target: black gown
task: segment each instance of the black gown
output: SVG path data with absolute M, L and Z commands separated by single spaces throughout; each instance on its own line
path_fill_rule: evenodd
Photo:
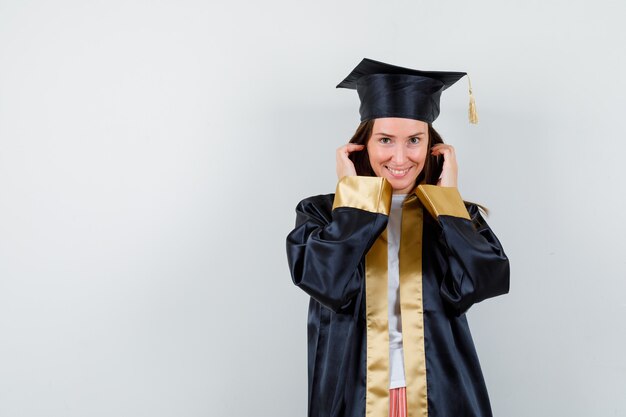
M 335 194 L 319 195 L 304 199 L 297 206 L 296 226 L 286 238 L 288 262 L 294 284 L 310 295 L 308 315 L 308 417 L 388 417 L 389 358 L 387 292 L 387 251 L 386 228 L 393 189 L 386 179 L 378 177 L 348 176 L 339 180 Z M 487 391 L 465 313 L 473 304 L 509 292 L 509 262 L 500 243 L 481 215 L 476 204 L 464 203 L 455 187 L 420 185 L 409 194 L 403 204 L 399 259 L 401 315 L 408 417 L 486 417 L 492 415 Z

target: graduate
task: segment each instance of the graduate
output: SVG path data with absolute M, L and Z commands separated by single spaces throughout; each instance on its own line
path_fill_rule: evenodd
M 432 125 L 439 114 L 441 93 L 467 74 L 463 72 L 420 71 L 391 65 L 364 58 L 337 87 L 357 90 L 360 101 L 361 122 L 349 143 L 337 148 L 336 161 L 338 181 L 335 193 L 306 198 L 297 204 L 295 228 L 286 237 L 287 257 L 293 283 L 310 295 L 308 314 L 308 417 L 492 417 L 488 393 L 465 314 L 474 303 L 509 292 L 509 261 L 498 239 L 485 221 L 477 204 L 463 201 L 457 187 L 457 165 L 454 148 L 444 142 Z M 478 122 L 470 85 L 470 122 Z

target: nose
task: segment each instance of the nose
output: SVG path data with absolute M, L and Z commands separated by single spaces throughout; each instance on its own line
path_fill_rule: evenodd
M 407 158 L 406 150 L 404 146 L 398 144 L 398 145 L 394 147 L 393 157 L 392 159 L 395 165 L 401 165 L 405 163 Z

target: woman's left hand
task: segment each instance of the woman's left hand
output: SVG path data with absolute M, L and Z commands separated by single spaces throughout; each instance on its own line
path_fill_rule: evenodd
M 431 151 L 431 155 L 443 155 L 444 159 L 441 175 L 437 183 L 438 186 L 451 187 L 457 187 L 458 169 L 454 147 L 452 145 L 440 143 L 432 146 Z

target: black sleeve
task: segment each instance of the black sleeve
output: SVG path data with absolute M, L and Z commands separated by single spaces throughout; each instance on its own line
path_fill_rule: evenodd
M 476 205 L 469 205 L 471 220 L 450 216 L 443 215 L 438 218 L 442 229 L 442 238 L 448 251 L 448 271 L 440 287 L 440 294 L 454 309 L 457 315 L 463 314 L 474 304 L 489 298 L 508 293 L 510 281 L 510 272 L 509 261 L 503 249 L 501 244 L 480 213 Z
M 448 262 L 448 268 L 440 287 L 440 295 L 451 307 L 458 316 L 465 313 L 472 305 L 488 298 L 509 293 L 510 271 L 509 261 L 499 241 L 482 216 L 476 205 L 471 204 L 466 208 L 455 187 L 447 187 L 427 186 L 422 188 L 420 198 L 428 210 L 438 221 L 441 227 L 441 241 L 445 249 Z
M 296 206 L 296 226 L 288 235 L 286 241 L 287 257 L 293 283 L 323 305 L 337 312 L 348 305 L 361 288 L 363 276 L 359 271 L 360 263 L 387 224 L 392 189 L 389 183 L 383 178 L 353 176 L 343 178 L 339 181 L 331 210 L 330 203 L 319 196 L 303 200 Z

